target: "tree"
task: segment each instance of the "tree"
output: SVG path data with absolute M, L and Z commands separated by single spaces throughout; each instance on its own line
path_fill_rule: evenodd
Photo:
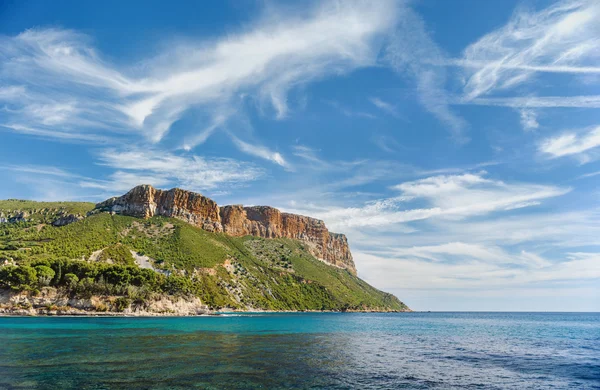
M 57 269 L 55 277 L 53 283 L 55 285 L 59 285 L 61 284 L 62 276 L 62 262 L 60 261 L 56 261 L 55 266 Z
M 55 276 L 55 272 L 53 269 L 48 266 L 44 265 L 39 265 L 35 267 L 35 273 L 36 271 L 38 281 L 41 286 L 48 286 L 54 277 Z
M 75 289 L 78 285 L 79 279 L 75 274 L 71 273 L 67 273 L 64 277 L 64 282 L 67 287 L 71 290 Z
M 34 289 L 38 282 L 36 270 L 32 267 L 25 265 L 21 266 L 7 266 L 0 268 L 0 285 L 18 291 Z
M 184 295 L 189 294 L 193 292 L 194 288 L 193 284 L 191 280 L 187 278 L 175 275 L 171 275 L 166 278 L 165 283 L 163 288 L 166 293 L 173 295 Z

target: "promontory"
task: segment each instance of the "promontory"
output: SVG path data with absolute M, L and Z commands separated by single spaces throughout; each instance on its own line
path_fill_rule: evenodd
M 345 234 L 329 232 L 323 221 L 310 217 L 287 213 L 268 206 L 219 205 L 201 194 L 180 189 L 163 190 L 142 184 L 122 195 L 96 204 L 81 202 L 39 202 L 16 200 L 0 201 L 0 314 L 34 315 L 38 314 L 127 315 L 194 315 L 228 311 L 408 311 L 407 307 L 393 295 L 377 290 L 359 278 Z

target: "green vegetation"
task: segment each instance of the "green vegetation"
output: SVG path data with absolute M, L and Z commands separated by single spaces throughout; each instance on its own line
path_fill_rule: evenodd
M 132 266 L 135 265 L 135 261 L 129 249 L 125 246 L 119 243 L 118 244 L 112 245 L 102 250 L 98 258 L 99 261 L 106 262 L 111 262 L 113 263 Z
M 19 224 L 24 220 L 29 223 L 44 224 L 50 223 L 59 217 L 71 214 L 84 216 L 94 208 L 94 204 L 86 202 L 38 202 L 34 201 L 9 199 L 10 200 L 0 200 L 0 217 L 8 219 L 17 217 Z
M 84 202 L 41 202 L 26 200 L 9 199 L 7 200 L 0 200 L 0 211 L 9 212 L 17 210 L 32 213 L 37 213 L 41 214 L 45 212 L 48 213 L 56 211 L 63 211 L 68 214 L 77 214 L 84 215 L 95 207 L 94 203 Z
M 63 227 L 57 227 L 33 221 L 0 224 L 0 288 L 35 292 L 47 286 L 59 289 L 75 297 L 114 296 L 110 310 L 122 311 L 131 305 L 144 305 L 148 300 L 164 295 L 196 296 L 211 308 L 264 309 L 269 310 L 403 310 L 407 307 L 392 295 L 379 291 L 345 270 L 330 266 L 314 258 L 299 241 L 284 239 L 264 239 L 253 237 L 235 237 L 205 231 L 175 219 L 156 217 L 146 220 L 104 213 L 99 213 Z M 91 208 L 89 204 L 43 203 L 46 209 L 68 209 L 88 212 Z M 0 201 L 0 209 L 15 204 L 21 201 Z M 132 253 L 140 260 L 138 265 Z

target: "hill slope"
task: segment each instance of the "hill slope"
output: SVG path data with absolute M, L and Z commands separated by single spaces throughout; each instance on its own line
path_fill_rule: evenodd
M 220 233 L 209 232 L 175 218 L 159 217 L 144 219 L 99 212 L 65 226 L 52 226 L 52 220 L 73 212 L 80 214 L 92 210 L 90 204 L 33 203 L 26 201 L 28 218 L 0 225 L 0 268 L 1 310 L 12 313 L 99 312 L 182 314 L 202 313 L 220 309 L 251 310 L 354 310 L 400 311 L 409 309 L 394 296 L 377 290 L 346 270 L 325 263 L 312 256 L 305 242 L 286 238 L 269 239 L 251 236 L 236 237 Z M 7 214 L 7 203 L 14 207 L 20 201 L 0 201 L 0 212 Z

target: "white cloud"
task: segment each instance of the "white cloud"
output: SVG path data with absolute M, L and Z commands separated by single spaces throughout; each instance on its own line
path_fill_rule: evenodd
M 402 192 L 404 196 L 408 196 L 427 199 L 432 206 L 442 209 L 445 216 L 459 218 L 472 215 L 485 214 L 493 211 L 508 210 L 538 204 L 540 200 L 563 195 L 571 189 L 545 185 L 522 183 L 506 183 L 501 181 L 486 179 L 480 174 L 464 174 L 462 175 L 436 176 L 400 184 L 394 187 Z
M 590 66 L 575 66 L 553 65 L 516 65 L 499 62 L 491 64 L 485 61 L 477 61 L 460 59 L 462 60 L 446 60 L 436 64 L 438 65 L 453 66 L 459 67 L 481 69 L 487 66 L 492 65 L 496 66 L 501 69 L 517 70 L 538 72 L 551 73 L 562 73 L 585 74 L 595 74 L 600 73 L 600 67 Z
M 215 131 L 226 123 L 229 115 L 226 113 L 219 114 L 214 114 L 213 117 L 212 122 L 207 126 L 200 132 L 189 136 L 185 138 L 182 148 L 188 151 L 194 147 L 198 145 L 203 144 Z
M 63 169 L 52 166 L 38 165 L 4 165 L 0 167 L 3 169 L 9 170 L 22 173 L 53 176 L 67 178 L 76 178 L 81 176 L 76 175 L 69 172 Z
M 281 166 L 286 168 L 290 168 L 290 166 L 279 152 L 272 151 L 266 147 L 257 144 L 253 144 L 243 141 L 232 134 L 229 134 L 231 139 L 236 146 L 243 152 L 269 161 L 273 162 Z
M 41 122 L 45 125 L 51 125 L 60 124 L 66 122 L 77 110 L 74 104 L 64 103 L 63 104 L 43 105 L 32 105 L 28 107 L 28 110 L 32 116 L 38 117 Z
M 130 93 L 143 92 L 142 88 L 100 59 L 95 50 L 89 45 L 90 41 L 89 37 L 71 30 L 51 29 L 30 29 L 14 37 L 0 37 L 0 55 L 3 59 L 2 68 L 4 77 L 10 77 L 34 84 L 53 82 L 63 85 L 69 82 L 95 87 L 110 88 L 124 94 Z M 61 80 L 50 80 L 57 74 L 61 76 Z
M 385 112 L 390 115 L 397 117 L 399 116 L 396 106 L 390 103 L 386 102 L 379 98 L 375 97 L 372 97 L 369 99 L 371 103 L 381 110 Z
M 17 133 L 36 136 L 42 138 L 48 139 L 63 140 L 71 142 L 102 143 L 106 143 L 110 142 L 110 138 L 97 134 L 91 134 L 83 132 L 79 132 L 63 131 L 46 129 L 42 128 L 26 126 L 15 124 L 0 124 L 0 127 Z
M 600 95 L 589 95 L 585 96 L 556 96 L 534 97 L 508 97 L 486 98 L 477 98 L 472 100 L 458 99 L 451 102 L 454 104 L 465 104 L 491 106 L 497 106 L 517 108 L 600 108 Z
M 371 138 L 371 141 L 379 148 L 383 151 L 389 153 L 394 153 L 399 151 L 397 150 L 403 149 L 403 146 L 397 141 L 393 138 L 385 135 L 376 135 Z
M 563 195 L 569 192 L 570 188 L 524 183 L 508 183 L 488 179 L 479 174 L 467 174 L 458 175 L 443 175 L 405 182 L 393 188 L 401 192 L 400 196 L 371 201 L 360 207 L 332 207 L 324 211 L 314 210 L 315 215 L 325 221 L 333 230 L 342 231 L 349 228 L 372 227 L 380 228 L 391 225 L 438 218 L 453 220 L 484 215 L 500 211 L 508 211 L 540 204 L 542 200 Z M 416 202 L 425 202 L 424 207 L 408 208 Z
M 0 99 L 2 100 L 13 99 L 24 94 L 26 90 L 25 87 L 21 86 L 10 86 L 8 87 L 0 87 Z
M 578 156 L 582 162 L 587 162 L 593 157 L 584 153 L 588 152 L 600 146 L 600 126 L 596 126 L 584 131 L 572 132 L 566 132 L 560 135 L 543 140 L 539 145 L 538 150 L 543 153 L 550 155 L 551 158 L 555 158 L 569 156 Z
M 89 179 L 81 180 L 78 184 L 81 188 L 96 189 L 101 190 L 112 195 L 120 195 L 139 185 L 148 184 L 160 188 L 174 186 L 176 182 L 174 181 L 172 176 L 165 174 L 156 175 L 150 171 L 143 173 L 119 170 L 110 174 L 107 180 Z
M 293 153 L 294 155 L 303 159 L 309 164 L 311 168 L 316 169 L 330 170 L 334 170 L 337 168 L 342 168 L 336 166 L 335 163 L 330 163 L 320 158 L 317 154 L 318 150 L 316 150 L 304 145 L 294 145 L 293 148 L 294 152 Z
M 600 175 L 600 171 L 594 171 L 596 172 L 592 172 L 578 176 L 577 179 L 582 179 L 586 178 L 593 177 Z
M 582 247 L 598 246 L 597 238 L 600 233 L 600 216 L 597 210 L 589 209 L 567 212 L 550 212 L 533 208 L 528 210 L 510 211 L 505 213 L 480 215 L 464 219 L 431 218 L 412 225 L 415 229 L 407 230 L 405 224 L 346 228 L 342 231 L 348 233 L 354 248 L 372 251 L 383 251 L 393 248 L 428 247 L 447 243 L 458 242 L 489 247 L 495 246 L 528 249 L 533 245 L 536 250 L 554 253 L 567 249 Z
M 521 109 L 520 111 L 519 109 L 521 124 L 526 131 L 537 129 L 539 126 L 539 124 L 537 120 L 537 114 L 534 110 L 528 109 Z
M 336 101 L 329 100 L 325 100 L 324 102 L 334 108 L 341 112 L 345 116 L 351 118 L 355 117 L 358 118 L 375 119 L 376 116 L 370 113 L 362 111 L 358 111 L 352 110 L 344 106 Z
M 540 283 L 558 283 L 566 281 L 577 281 L 600 279 L 600 256 L 595 253 L 570 254 L 556 262 L 550 262 L 535 254 L 524 252 L 514 254 L 493 250 L 490 255 L 494 257 L 498 254 L 503 254 L 503 261 L 487 261 L 490 254 L 488 249 L 479 248 L 483 255 L 482 262 L 472 255 L 468 261 L 454 262 L 430 261 L 409 256 L 403 256 L 394 259 L 384 256 L 356 251 L 355 256 L 362 266 L 363 276 L 368 280 L 375 280 L 384 288 L 422 289 L 432 291 L 438 289 L 469 289 L 477 291 L 520 286 L 533 286 Z M 430 254 L 447 251 L 457 253 L 451 246 L 444 248 L 443 245 Z M 472 250 L 467 253 L 475 254 Z
M 526 82 L 538 71 L 546 71 L 550 69 L 565 72 L 572 70 L 576 73 L 598 72 L 596 65 L 600 57 L 600 25 L 596 22 L 600 17 L 600 4 L 596 1 L 575 0 L 559 2 L 538 12 L 530 12 L 522 9 L 517 12 L 505 26 L 483 37 L 464 50 L 464 63 L 467 67 L 467 80 L 464 88 L 466 96 L 469 100 L 503 89 L 507 89 Z
M 445 90 L 446 77 L 444 69 L 432 64 L 443 62 L 445 56 L 429 36 L 423 21 L 418 15 L 408 8 L 404 8 L 397 26 L 396 32 L 386 50 L 386 60 L 398 73 L 410 75 L 416 85 L 417 96 L 421 104 L 447 126 L 457 140 L 462 141 L 467 140 L 462 133 L 467 125 L 465 121 L 451 110 L 449 105 L 452 101 Z
M 481 244 L 477 244 L 461 242 L 449 242 L 449 243 L 427 246 L 419 246 L 391 248 L 382 250 L 374 251 L 374 253 L 384 255 L 390 259 L 403 258 L 417 258 L 442 263 L 469 262 L 474 260 L 479 262 L 499 265 L 503 267 L 516 265 L 531 268 L 540 268 L 551 265 L 551 262 L 534 253 L 523 251 L 516 253 L 509 253 L 497 246 L 488 246 Z
M 272 9 L 257 22 L 243 31 L 211 42 L 198 42 L 172 45 L 155 58 L 144 61 L 143 65 L 134 69 L 116 66 L 105 61 L 91 44 L 89 37 L 74 31 L 55 29 L 30 29 L 14 37 L 0 37 L 0 82 L 15 86 L 1 89 L 0 98 L 14 97 L 16 89 L 23 85 L 32 90 L 29 96 L 10 101 L 15 107 L 6 125 L 28 127 L 40 123 L 48 127 L 43 130 L 49 135 L 58 130 L 54 125 L 77 121 L 73 126 L 80 129 L 84 118 L 90 128 L 99 125 L 113 131 L 135 130 L 144 134 L 149 141 L 156 143 L 169 133 L 171 125 L 191 107 L 203 107 L 210 111 L 217 107 L 234 107 L 239 105 L 239 94 L 250 94 L 273 107 L 278 118 L 284 118 L 289 111 L 286 94 L 290 89 L 327 75 L 336 75 L 375 64 L 382 36 L 392 28 L 397 16 L 397 8 L 393 1 L 378 2 L 377 8 L 364 1 L 323 3 L 309 9 L 283 15 Z M 188 135 L 184 146 L 189 149 L 202 142 L 225 121 L 227 115 L 236 109 L 220 109 L 209 125 L 196 136 Z M 281 165 L 284 160 L 275 156 L 276 162 Z M 69 95 L 72 102 L 64 102 Z M 28 113 L 35 113 L 33 120 Z M 76 100 L 77 106 L 69 105 Z
M 536 242 L 536 246 L 555 247 L 571 247 L 597 245 L 597 237 L 600 232 L 600 217 L 597 210 L 587 209 L 582 211 L 542 212 L 501 216 L 503 218 L 490 218 L 482 220 L 451 221 L 447 220 L 435 221 L 433 234 L 411 238 L 407 237 L 407 241 L 399 240 L 404 246 L 411 243 L 419 245 L 430 244 L 439 240 L 446 241 L 460 240 L 467 236 L 471 242 L 482 243 L 489 245 L 517 245 Z
M 81 181 L 81 186 L 88 188 L 97 188 L 115 192 L 126 190 L 140 184 L 150 184 L 158 186 L 181 186 L 187 189 L 197 191 L 219 189 L 238 185 L 259 179 L 265 174 L 261 169 L 252 164 L 224 158 L 214 158 L 210 159 L 188 154 L 176 154 L 149 149 L 142 149 L 133 148 L 123 150 L 109 149 L 101 151 L 98 156 L 100 164 L 116 169 L 109 180 L 95 180 L 89 179 Z
M 490 249 L 478 244 L 472 244 L 460 242 L 451 242 L 445 244 L 430 246 L 426 246 L 395 249 L 391 251 L 385 251 L 386 255 L 393 257 L 416 257 L 434 261 L 441 261 L 439 255 L 445 255 L 466 257 L 493 262 L 501 262 L 506 261 L 506 254 L 498 248 Z

